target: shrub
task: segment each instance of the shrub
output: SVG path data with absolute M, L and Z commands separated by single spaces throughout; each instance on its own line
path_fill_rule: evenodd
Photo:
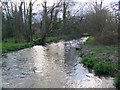
M 91 59 L 86 58 L 83 60 L 83 64 L 87 66 L 89 68 L 93 68 L 94 64 L 94 61 Z
M 96 64 L 95 64 L 93 68 L 95 73 L 95 74 L 100 76 L 101 75 L 110 75 L 114 72 L 115 68 L 112 64 L 109 63 L 109 64 L 101 62 L 100 62 Z
M 87 66 L 87 67 L 92 69 L 97 62 L 99 62 L 100 58 L 95 57 L 94 54 L 93 54 L 83 57 L 82 63 Z
M 98 37 L 95 37 L 95 43 L 99 44 L 108 45 L 114 45 L 118 43 L 118 35 L 115 33 L 106 33 L 108 34 L 104 34 Z M 114 37 L 114 38 L 113 39 L 113 37 Z
M 116 88 L 120 89 L 120 73 L 118 73 L 115 77 L 114 81 L 115 83 Z

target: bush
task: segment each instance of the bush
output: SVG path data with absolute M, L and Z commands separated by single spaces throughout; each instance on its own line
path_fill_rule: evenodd
M 120 73 L 118 73 L 115 78 L 114 80 L 116 88 L 120 89 Z
M 103 63 L 100 62 L 96 64 L 95 64 L 93 68 L 95 73 L 95 74 L 100 76 L 101 75 L 110 75 L 114 72 L 115 68 L 112 64 L 108 63 L 110 64 L 105 63 L 101 62 Z
M 92 55 L 88 55 L 84 57 L 83 58 L 82 63 L 89 68 L 93 69 L 94 65 L 101 60 L 100 59 L 100 58 L 95 57 L 93 53 Z
M 118 35 L 113 33 L 106 33 L 108 34 L 104 34 L 98 37 L 95 37 L 95 43 L 97 44 L 110 45 L 114 45 L 118 43 Z

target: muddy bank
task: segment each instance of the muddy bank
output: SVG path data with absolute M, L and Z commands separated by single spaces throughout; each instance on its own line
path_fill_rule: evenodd
M 113 83 L 113 78 L 109 77 L 110 78 L 103 78 L 105 77 L 100 78 L 94 75 L 94 73 L 89 73 L 89 72 L 85 67 L 84 69 L 83 64 L 80 63 L 81 59 L 79 56 L 79 50 L 76 49 L 80 49 L 82 45 L 83 45 L 87 38 L 83 38 L 79 40 L 66 41 L 68 42 L 61 41 L 57 43 L 53 43 L 46 46 L 47 47 L 39 46 L 35 46 L 31 48 L 24 49 L 19 51 L 8 53 L 7 53 L 1 58 L 3 59 L 2 66 L 2 84 L 4 88 L 114 88 Z

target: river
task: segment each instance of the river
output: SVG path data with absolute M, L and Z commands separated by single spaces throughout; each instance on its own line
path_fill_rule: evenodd
M 84 37 L 79 40 L 64 41 L 60 41 L 57 43 L 51 43 L 44 47 L 45 46 L 34 46 L 30 48 L 25 49 L 13 52 L 7 53 L 2 57 L 2 84 L 3 88 L 114 88 L 113 83 L 113 78 L 111 77 L 98 77 L 93 74 L 95 73 L 90 73 L 84 66 L 83 68 L 83 64 L 79 62 L 83 59 L 79 57 L 79 52 L 81 51 L 76 49 L 82 48 L 81 47 L 87 39 L 89 37 Z

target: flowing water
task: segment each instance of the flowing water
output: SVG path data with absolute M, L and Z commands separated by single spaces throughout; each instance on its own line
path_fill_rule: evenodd
M 53 43 L 46 46 L 47 47 L 40 46 L 36 46 L 18 51 L 13 52 L 5 54 L 2 58 L 3 58 L 2 67 L 2 84 L 4 88 L 114 88 L 113 83 L 113 78 L 109 77 L 109 78 L 102 77 L 100 78 L 94 75 L 94 73 L 89 73 L 87 69 L 82 66 L 84 65 L 80 63 L 81 59 L 79 56 L 79 50 L 76 49 L 79 49 L 81 47 L 88 38 L 89 37 L 85 37 L 78 40 L 73 40 L 65 42 L 66 41 L 61 41 L 57 43 Z

